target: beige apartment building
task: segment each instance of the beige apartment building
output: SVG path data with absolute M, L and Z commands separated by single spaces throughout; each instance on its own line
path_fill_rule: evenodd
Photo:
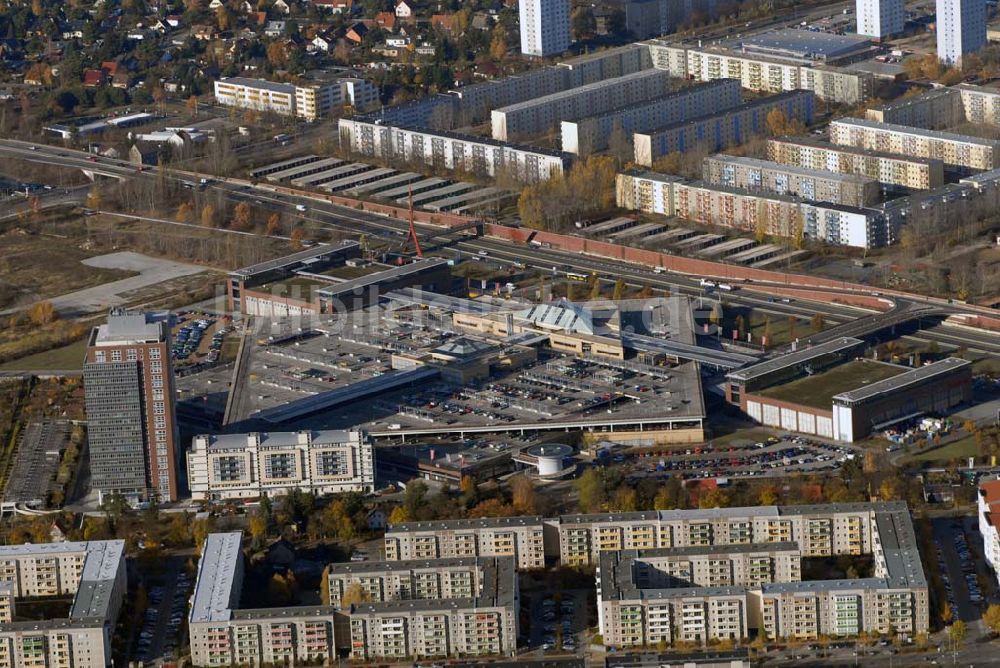
M 858 207 L 867 206 L 877 201 L 880 191 L 879 183 L 870 177 L 847 174 L 834 173 L 824 170 L 793 166 L 752 158 L 719 154 L 706 158 L 703 164 L 703 178 L 707 183 L 751 190 L 762 190 L 801 197 L 808 200 Z
M 880 183 L 915 190 L 930 190 L 944 186 L 944 163 L 940 160 L 877 152 L 864 149 L 836 145 L 812 139 L 793 137 L 772 138 L 767 141 L 768 159 L 778 163 L 817 170 L 824 170 L 839 174 L 851 174 L 868 177 Z
M 536 516 L 519 517 L 468 519 L 404 523 L 388 526 L 385 536 L 385 554 L 388 561 L 461 557 L 477 557 L 510 556 L 515 558 L 518 569 L 545 568 L 545 549 L 542 517 Z
M 371 562 L 329 565 L 328 574 L 334 604 L 239 610 L 244 565 L 240 532 L 209 534 L 203 547 L 189 618 L 192 665 L 199 666 L 325 664 L 336 660 L 341 652 L 348 651 L 352 659 L 365 662 L 411 658 L 442 658 L 450 656 L 511 656 L 515 653 L 518 632 L 519 594 L 514 558 L 497 557 L 406 562 Z M 341 607 L 343 592 L 353 583 L 362 584 L 365 600 Z
M 366 432 L 354 430 L 323 430 L 290 432 L 256 432 L 245 434 L 200 435 L 195 437 L 187 454 L 188 479 L 193 500 L 220 500 L 283 495 L 294 489 L 321 495 L 353 491 L 370 492 L 375 488 L 375 469 L 372 443 Z
M 127 589 L 124 547 L 124 540 L 13 545 L 0 548 L 0 668 L 104 668 L 112 664 L 111 638 Z M 45 598 L 73 595 L 73 601 L 67 617 L 43 619 L 18 620 L 16 610 L 16 598 Z
M 340 112 L 346 105 L 360 111 L 368 111 L 378 106 L 378 88 L 372 84 L 360 78 L 346 78 L 301 85 L 240 77 L 229 77 L 214 82 L 215 97 L 218 104 L 289 116 L 295 116 L 312 121 Z
M 1000 89 L 963 83 L 952 87 L 936 88 L 914 96 L 904 98 L 866 110 L 866 119 L 878 122 L 889 123 L 929 129 L 947 128 L 965 122 L 987 125 L 1000 125 Z
M 928 631 L 929 623 L 928 590 L 910 517 L 904 503 L 873 503 L 801 507 L 727 509 L 699 522 L 697 541 L 711 540 L 720 528 L 719 541 L 735 538 L 754 542 L 646 550 L 609 550 L 600 552 L 597 571 L 600 631 L 607 646 L 633 647 L 680 640 L 702 643 L 722 639 L 743 640 L 753 631 L 771 638 L 784 637 L 814 639 L 820 636 L 851 637 L 863 632 L 915 634 Z M 874 569 L 869 577 L 847 580 L 801 581 L 800 558 L 835 554 L 872 554 Z M 705 511 L 663 511 L 698 515 Z M 729 527 L 717 523 L 728 513 Z M 633 518 L 638 523 L 652 519 Z
M 831 122 L 829 129 L 831 142 L 840 145 L 923 158 L 938 159 L 947 165 L 979 170 L 991 170 L 1000 166 L 1000 142 L 976 137 L 852 118 L 841 118 Z

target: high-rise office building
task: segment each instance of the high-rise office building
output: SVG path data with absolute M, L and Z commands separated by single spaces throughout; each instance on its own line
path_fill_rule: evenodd
M 520 0 L 519 5 L 521 48 L 521 54 L 542 57 L 560 54 L 568 49 L 570 42 L 570 0 Z
M 880 40 L 903 31 L 905 18 L 904 0 L 856 0 L 857 33 Z
M 100 494 L 119 493 L 133 501 L 154 497 L 162 501 L 175 501 L 178 495 L 177 450 L 178 439 L 174 407 L 174 392 L 167 316 L 113 309 L 109 314 L 107 323 L 94 328 L 89 338 L 84 367 L 84 379 L 92 485 Z
M 936 0 L 937 55 L 940 62 L 954 66 L 960 66 L 964 56 L 975 52 L 986 46 L 986 15 L 985 0 Z

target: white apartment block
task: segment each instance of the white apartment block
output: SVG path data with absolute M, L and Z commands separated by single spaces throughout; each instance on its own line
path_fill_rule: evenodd
M 378 602 L 402 600 L 472 598 L 482 586 L 483 570 L 478 557 L 462 558 L 375 562 L 354 562 L 330 564 L 327 568 L 328 593 L 330 605 L 337 608 L 344 608 L 341 602 L 351 587 L 359 588 L 365 602 Z
M 850 105 L 859 104 L 873 95 L 874 79 L 871 74 L 851 71 L 837 67 L 807 63 L 799 59 L 786 59 L 748 53 L 716 46 L 693 48 L 665 41 L 651 40 L 644 43 L 649 46 L 654 67 L 668 71 L 675 77 L 698 81 L 708 81 L 724 78 L 740 79 L 743 89 L 759 92 L 775 93 L 800 89 L 812 91 L 817 97 L 826 101 Z
M 993 570 L 995 576 L 1000 583 L 1000 532 L 998 528 L 1000 524 L 1000 480 L 996 479 L 980 481 L 977 499 L 977 512 L 979 532 L 982 537 L 984 558 Z
M 867 109 L 864 117 L 871 121 L 928 129 L 946 128 L 961 123 L 964 119 L 964 112 L 962 96 L 957 88 L 935 88 L 919 95 L 903 98 L 881 105 Z
M 645 132 L 667 125 L 684 121 L 736 107 L 741 103 L 741 83 L 734 79 L 720 79 L 683 88 L 647 103 L 632 105 L 599 115 L 593 114 L 575 121 L 565 119 L 561 121 L 562 151 L 583 156 L 607 148 L 610 135 L 619 127 L 627 138 L 636 132 Z
M 1000 166 L 1000 142 L 971 136 L 916 128 L 853 118 L 841 118 L 831 122 L 829 129 L 831 143 L 839 145 L 930 159 L 940 159 L 944 164 L 979 170 L 991 170 Z
M 752 190 L 763 190 L 784 195 L 794 195 L 804 199 L 856 207 L 862 207 L 874 203 L 880 194 L 879 183 L 870 177 L 842 174 L 802 167 L 796 167 L 759 159 L 719 154 L 707 158 L 703 163 L 703 179 L 710 184 Z
M 526 517 L 468 519 L 402 523 L 388 526 L 385 535 L 385 553 L 387 561 L 465 557 L 476 557 L 509 556 L 514 557 L 518 569 L 532 569 L 545 568 L 545 544 L 542 518 L 534 516 Z
M 245 434 L 196 435 L 187 454 L 188 478 L 193 500 L 221 500 L 283 495 L 294 489 L 322 495 L 353 491 L 370 492 L 374 490 L 375 472 L 373 446 L 367 434 L 361 431 L 328 430 L 289 432 L 256 432 Z
M 986 34 L 987 28 L 985 0 L 936 0 L 937 55 L 940 62 L 953 66 L 961 66 L 963 57 L 981 50 L 987 43 Z
M 879 40 L 898 34 L 903 31 L 906 17 L 903 0 L 856 0 L 856 34 L 867 36 Z
M 771 638 L 791 636 L 806 639 L 828 636 L 855 636 L 862 632 L 916 634 L 929 629 L 928 590 L 910 517 L 904 503 L 861 503 L 795 507 L 768 507 L 681 511 L 559 518 L 560 537 L 580 537 L 588 525 L 599 533 L 616 527 L 624 532 L 654 528 L 659 542 L 677 545 L 653 548 L 610 547 L 617 541 L 605 539 L 606 548 L 586 555 L 597 563 L 599 629 L 607 646 L 636 647 L 679 640 L 700 643 L 723 639 L 744 640 L 752 629 Z M 870 577 L 850 580 L 801 581 L 801 557 L 829 556 L 837 554 L 873 554 L 874 567 Z M 585 546 L 562 543 L 563 547 L 575 549 Z
M 872 248 L 887 245 L 895 240 L 899 219 L 878 209 L 817 202 L 758 189 L 754 190 L 687 181 L 671 176 L 646 171 L 632 170 L 618 175 L 616 185 L 617 206 L 640 211 L 678 217 L 704 224 L 723 226 L 751 233 L 763 232 L 768 235 L 795 238 L 799 235 L 834 245 Z
M 952 88 L 958 90 L 961 95 L 964 112 L 965 120 L 972 123 L 1000 126 L 1000 90 L 993 87 L 977 86 L 970 84 L 960 84 Z
M 239 77 L 230 77 L 216 81 L 214 87 L 216 100 L 218 104 L 289 116 L 296 116 L 311 121 L 339 112 L 348 105 L 360 111 L 368 111 L 378 106 L 378 88 L 362 79 L 355 78 L 341 79 L 318 84 L 298 85 Z
M 570 47 L 570 0 L 523 0 L 519 5 L 519 18 L 521 49 L 522 55 L 545 57 L 561 54 Z
M 794 90 L 757 99 L 735 107 L 661 127 L 650 131 L 633 133 L 635 161 L 639 165 L 652 166 L 655 161 L 673 152 L 683 153 L 695 149 L 718 151 L 730 146 L 741 144 L 754 137 L 767 132 L 766 118 L 773 109 L 781 111 L 787 121 L 798 120 L 806 124 L 812 121 L 815 101 L 813 93 L 805 90 Z
M 784 164 L 818 170 L 824 170 L 838 174 L 852 174 L 869 177 L 883 184 L 899 186 L 913 190 L 929 190 L 944 186 L 944 164 L 941 160 L 920 158 L 877 152 L 858 148 L 839 146 L 816 140 L 796 137 L 783 137 L 768 140 L 768 160 Z
M 103 668 L 112 665 L 111 638 L 127 589 L 124 547 L 124 540 L 98 541 L 0 546 L 0 666 L 11 668 Z M 67 618 L 17 620 L 16 598 L 52 597 L 73 595 L 73 601 Z
M 412 565 L 402 563 L 374 562 L 330 565 L 336 581 L 349 570 L 361 581 L 383 583 L 366 589 L 366 595 L 380 594 L 384 598 L 354 603 L 348 608 L 320 605 L 257 609 L 238 609 L 244 569 L 240 532 L 209 534 L 203 548 L 189 616 L 192 665 L 199 666 L 323 664 L 336 661 L 341 652 L 348 651 L 352 659 L 369 662 L 382 659 L 437 658 L 452 656 L 511 656 L 515 653 L 518 630 L 519 594 L 514 560 L 507 557 L 448 560 Z M 427 573 L 450 576 L 437 588 L 430 588 Z M 404 585 L 406 569 L 421 582 Z
M 378 119 L 340 118 L 339 125 L 341 141 L 359 156 L 376 156 L 388 161 L 412 162 L 444 169 L 460 169 L 479 175 L 492 177 L 505 173 L 520 181 L 531 183 L 547 179 L 568 170 L 569 156 L 560 152 L 501 142 L 492 139 L 441 131 L 381 124 Z
M 635 73 L 590 84 L 493 110 L 491 116 L 493 138 L 500 141 L 507 141 L 543 133 L 559 125 L 562 120 L 570 121 L 661 98 L 669 93 L 673 84 L 673 79 L 669 73 L 660 70 L 646 69 Z

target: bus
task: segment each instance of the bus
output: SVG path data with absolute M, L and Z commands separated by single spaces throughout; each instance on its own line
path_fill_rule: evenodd
M 566 275 L 568 279 L 576 281 L 587 281 L 590 277 L 586 274 L 575 272 L 567 272 Z

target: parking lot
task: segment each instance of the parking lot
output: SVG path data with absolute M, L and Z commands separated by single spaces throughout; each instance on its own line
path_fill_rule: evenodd
M 186 621 L 187 603 L 194 586 L 194 577 L 183 568 L 184 558 L 176 557 L 168 560 L 166 571 L 162 577 L 151 580 L 148 592 L 149 600 L 142 627 L 139 632 L 135 655 L 138 660 L 148 664 L 159 660 L 168 661 L 174 659 L 181 644 L 181 632 Z
M 528 600 L 531 621 L 528 642 L 529 648 L 534 651 L 540 650 L 545 653 L 562 654 L 578 654 L 585 650 L 581 633 L 587 626 L 587 591 L 568 590 L 555 593 L 536 592 Z
M 780 437 L 773 436 L 761 441 L 738 441 L 718 446 L 710 444 L 683 449 L 650 449 L 632 450 L 609 455 L 610 461 L 627 467 L 631 478 L 637 478 L 679 475 L 685 479 L 717 477 L 754 477 L 783 476 L 794 472 L 817 473 L 836 470 L 843 462 L 856 456 L 854 449 L 841 445 L 835 445 L 804 437 L 787 434 Z
M 232 332 L 234 327 L 211 315 L 194 312 L 180 311 L 177 316 L 172 333 L 172 347 L 171 354 L 175 365 L 180 366 L 191 364 L 215 364 L 220 360 L 221 352 L 226 335 Z
M 986 571 L 979 558 L 982 547 L 977 531 L 969 531 L 972 527 L 967 526 L 961 519 L 942 518 L 934 520 L 933 529 L 937 563 L 940 571 L 947 601 L 957 618 L 967 622 L 981 618 L 981 610 L 988 600 L 979 583 L 979 573 Z M 980 541 L 973 547 L 973 541 Z

